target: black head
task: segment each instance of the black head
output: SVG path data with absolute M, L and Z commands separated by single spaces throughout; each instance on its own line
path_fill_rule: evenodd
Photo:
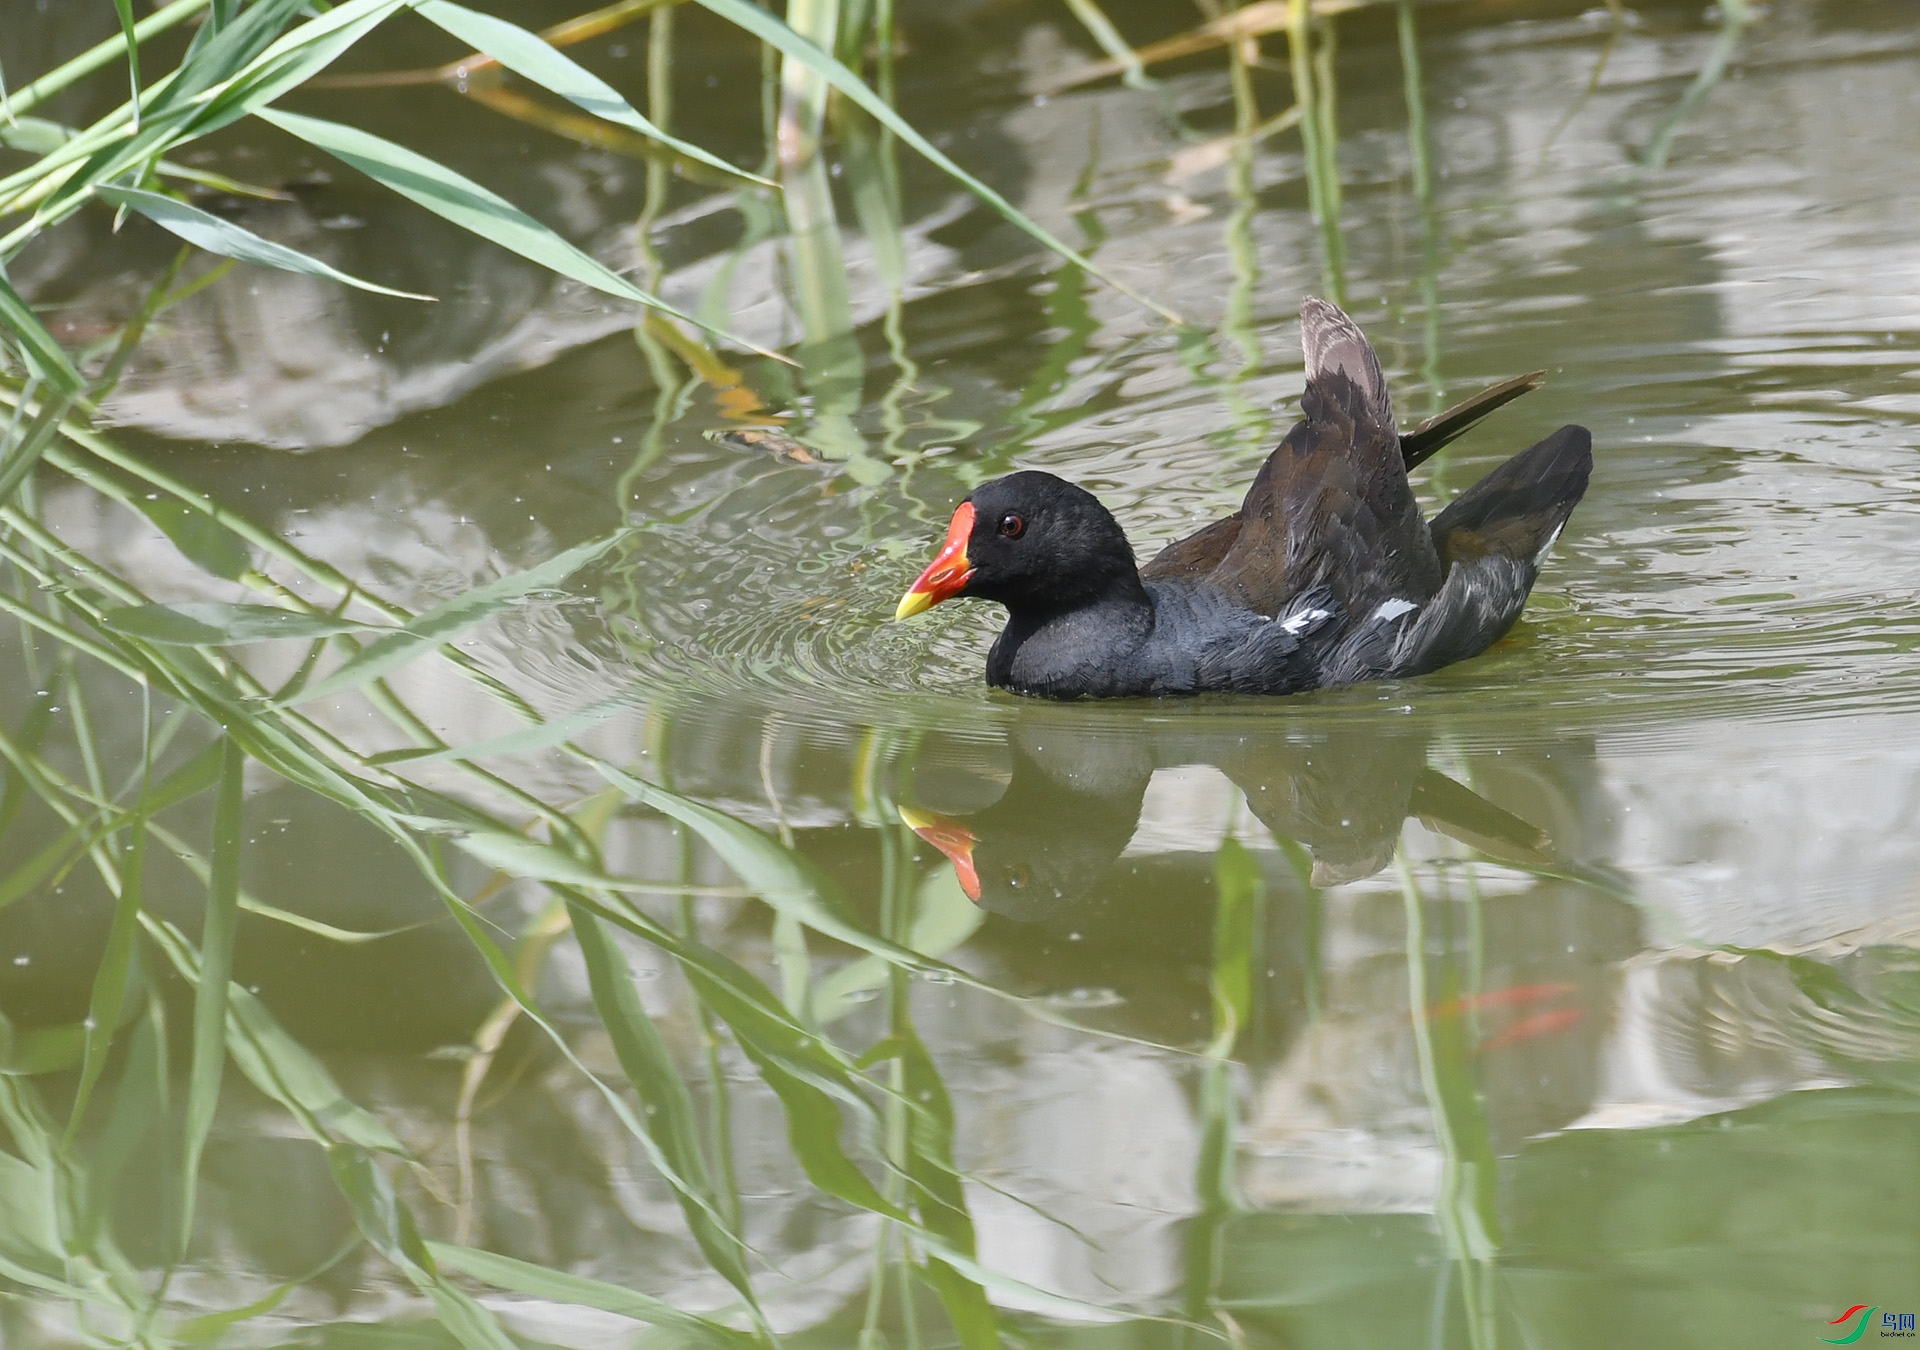
M 1071 610 L 1118 593 L 1135 594 L 1141 590 L 1132 548 L 1115 518 L 1092 494 L 1054 475 L 1039 471 L 1023 471 L 983 484 L 957 509 L 942 549 L 900 603 L 898 617 L 908 617 L 955 595 L 994 600 L 1017 612 L 1052 613 Z

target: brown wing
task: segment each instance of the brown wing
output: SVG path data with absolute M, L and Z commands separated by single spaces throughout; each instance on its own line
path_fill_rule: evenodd
M 1492 412 L 1544 383 L 1545 371 L 1536 371 L 1499 383 L 1459 403 L 1397 438 L 1404 466 L 1410 470 L 1472 428 Z M 1236 543 L 1245 516 L 1238 511 L 1166 546 L 1140 569 L 1143 578 L 1194 580 L 1212 573 Z
M 1142 578 L 1196 579 L 1213 571 L 1231 548 L 1240 530 L 1243 516 L 1237 511 L 1231 515 L 1213 522 L 1194 533 L 1168 545 L 1140 569 Z
M 1371 346 L 1351 319 L 1330 303 L 1309 299 L 1301 311 L 1308 375 L 1303 404 L 1304 416 L 1261 468 L 1243 503 L 1239 528 L 1208 579 L 1255 611 L 1275 616 L 1303 591 L 1324 584 L 1350 614 L 1360 615 L 1389 597 L 1422 602 L 1439 587 L 1440 568 L 1428 530 L 1408 483 L 1386 384 Z

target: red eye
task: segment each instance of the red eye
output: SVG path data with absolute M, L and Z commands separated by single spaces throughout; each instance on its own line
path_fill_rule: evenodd
M 1014 513 L 1008 513 L 1001 518 L 998 525 L 998 532 L 1005 537 L 1016 539 L 1023 535 L 1027 523 L 1021 515 Z

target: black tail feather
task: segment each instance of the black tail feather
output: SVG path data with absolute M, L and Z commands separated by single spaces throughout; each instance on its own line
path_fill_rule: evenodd
M 1570 424 L 1499 467 L 1454 500 L 1431 522 L 1431 536 L 1445 566 L 1490 555 L 1531 562 L 1549 547 L 1586 491 L 1592 466 L 1591 435 L 1586 428 Z
M 1400 437 L 1400 445 L 1406 469 L 1410 470 L 1471 429 L 1492 412 L 1544 383 L 1546 371 L 1542 370 L 1516 377 L 1491 387 L 1429 419 Z

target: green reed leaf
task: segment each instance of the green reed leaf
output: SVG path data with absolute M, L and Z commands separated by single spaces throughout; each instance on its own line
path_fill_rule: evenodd
M 907 1017 L 900 1015 L 893 1034 L 902 1042 L 903 1093 L 909 1108 L 907 1172 L 917 1189 L 915 1207 L 925 1228 L 941 1239 L 947 1249 L 969 1258 L 976 1255 L 975 1231 L 966 1200 L 963 1179 L 954 1161 L 955 1120 L 951 1100 L 932 1058 Z M 966 1350 L 999 1350 L 1001 1340 L 996 1314 L 982 1286 L 940 1256 L 928 1254 L 924 1274 L 941 1299 Z
M 84 392 L 85 382 L 67 354 L 9 282 L 4 267 L 0 267 L 0 327 L 10 334 L 34 376 L 65 396 L 78 397 Z
M 622 694 L 518 731 L 483 740 L 436 750 L 422 747 L 403 748 L 370 756 L 368 762 L 378 765 L 476 759 L 494 755 L 522 754 L 552 748 L 641 705 L 634 695 Z
M 234 645 L 280 639 L 309 639 L 375 629 L 381 625 L 273 607 L 209 602 L 192 602 L 173 605 L 150 604 L 109 609 L 102 613 L 101 622 L 110 629 L 160 645 L 191 646 Z
M 199 980 L 195 998 L 191 1064 L 183 1142 L 182 1190 L 176 1250 L 184 1252 L 192 1230 L 199 1164 L 217 1106 L 227 1051 L 228 991 L 237 918 L 242 830 L 244 756 L 238 743 L 229 735 L 224 741 L 221 776 L 213 823 L 212 868 L 203 915 Z
M 172 1329 L 172 1340 L 184 1344 L 202 1344 L 218 1342 L 238 1324 L 272 1313 L 292 1294 L 315 1281 L 360 1246 L 360 1238 L 353 1237 L 317 1266 L 279 1284 L 262 1297 L 240 1307 L 199 1315 L 180 1323 Z
M 411 1276 L 417 1274 L 429 1280 L 439 1277 L 436 1263 L 420 1237 L 409 1210 L 397 1197 L 387 1176 L 366 1151 L 350 1144 L 340 1143 L 328 1147 L 328 1161 L 335 1180 L 352 1213 L 356 1225 L 375 1251 Z
M 591 863 L 582 860 L 553 844 L 501 828 L 469 831 L 454 837 L 453 842 L 462 851 L 491 867 L 511 876 L 533 880 L 591 887 L 617 887 L 619 882 Z
M 253 569 L 253 557 L 245 542 L 211 513 L 194 509 L 174 498 L 156 497 L 150 500 L 137 496 L 130 502 L 170 539 L 186 557 L 211 575 L 236 581 Z
M 685 1334 L 698 1346 L 714 1346 L 737 1350 L 765 1344 L 759 1338 L 684 1311 L 645 1294 L 588 1277 L 569 1274 L 488 1251 L 430 1240 L 426 1245 L 442 1267 L 455 1270 L 497 1288 L 572 1305 L 598 1309 Z
M 145 111 L 146 116 L 192 103 L 200 95 L 233 78 L 273 46 L 287 24 L 296 18 L 304 5 L 302 0 L 257 0 L 237 22 L 219 27 L 216 32 L 198 34 L 194 45 L 171 81 L 156 89 Z M 352 0 L 341 9 L 359 10 L 368 0 Z
M 846 1153 L 839 1138 L 843 1122 L 836 1100 L 863 1101 L 849 1070 L 809 1032 L 791 1022 L 766 988 L 720 953 L 696 944 L 686 945 L 701 958 L 698 964 L 683 961 L 682 968 L 701 1001 L 734 1032 L 735 1039 L 781 1102 L 787 1120 L 789 1141 L 810 1181 L 826 1192 L 866 1210 L 910 1223 L 905 1213 L 884 1198 Z
M 233 75 L 226 87 L 218 90 L 195 117 L 189 135 L 201 136 L 266 107 L 279 97 L 311 79 L 387 19 L 408 6 L 409 0 L 348 0 L 285 33 Z
M 0 876 L 0 908 L 4 908 L 75 861 L 101 839 L 126 825 L 135 812 L 103 818 L 88 817 L 71 825 L 11 872 Z M 139 813 L 148 817 L 210 788 L 218 781 L 221 746 L 217 740 L 150 788 L 140 802 Z M 23 794 L 28 788 L 20 764 L 33 761 L 14 761 L 23 750 L 0 733 L 0 757 L 7 758 L 9 774 L 6 790 Z
M 297 250 L 269 241 L 238 225 L 160 193 L 102 184 L 95 189 L 97 195 L 110 203 L 133 210 L 192 245 L 218 255 L 294 273 L 324 278 L 366 291 L 403 298 L 431 301 L 436 297 L 393 289 L 363 280 Z
M 456 634 L 504 610 L 534 591 L 555 588 L 626 535 L 624 530 L 564 552 L 535 567 L 480 586 L 419 616 L 364 649 L 323 679 L 299 692 L 292 702 L 305 702 L 357 688 L 438 646 Z
M 589 905 L 602 918 L 634 932 L 666 951 L 677 962 L 703 1005 L 725 1024 L 781 1102 L 787 1118 L 789 1137 L 808 1177 L 816 1186 L 854 1205 L 912 1225 L 906 1213 L 883 1198 L 845 1152 L 839 1137 L 842 1122 L 837 1102 L 846 1102 L 871 1114 L 871 1108 L 841 1054 L 794 1019 L 767 986 L 727 956 L 699 942 L 681 938 L 635 910 Z M 574 894 L 568 899 L 586 905 L 584 897 Z
M 6 761 L 0 767 L 0 842 L 4 842 L 6 834 L 19 814 L 30 792 L 21 759 L 38 752 L 53 721 L 55 705 L 50 690 L 32 699 L 18 732 L 11 736 L 0 728 L 0 759 Z
M 920 883 L 905 945 L 918 954 L 936 959 L 960 947 L 986 920 L 989 912 L 966 897 L 953 870 L 943 866 L 929 873 Z M 826 1026 L 865 1004 L 867 996 L 885 986 L 896 964 L 880 957 L 865 956 L 835 968 L 811 982 L 807 1007 L 814 1023 Z M 871 1049 L 860 1060 L 859 1067 L 866 1067 Z
M 291 1036 L 258 998 L 236 983 L 229 988 L 231 1049 L 236 1066 L 264 1094 L 288 1107 L 297 1117 L 303 1113 L 324 1128 L 329 1135 L 373 1151 L 405 1156 L 405 1146 L 378 1117 L 346 1096 L 320 1059 Z
M 235 22 L 209 37 L 205 29 L 178 70 L 152 88 L 139 116 L 139 129 L 116 132 L 84 161 L 42 205 L 36 217 L 44 226 L 63 218 L 83 205 L 97 185 L 133 173 L 136 180 L 145 178 L 149 165 L 169 149 L 212 128 L 207 104 L 199 101 L 201 95 L 233 78 L 270 47 L 283 28 L 296 17 L 306 0 L 258 0 Z M 349 0 L 349 7 L 358 8 L 365 0 Z
M 61 1296 L 90 1301 L 80 1287 L 63 1278 L 67 1265 L 56 1217 L 52 1191 L 41 1171 L 11 1152 L 0 1150 L 0 1278 Z M 0 1095 L 11 1091 L 10 1085 L 0 1082 Z
M 477 12 L 446 0 L 429 0 L 416 6 L 416 12 L 508 69 L 562 97 L 592 115 L 626 127 L 666 145 L 686 157 L 768 187 L 777 187 L 772 181 L 739 168 L 693 144 L 673 136 L 643 116 L 612 87 L 534 33 L 502 19 Z
M 368 1150 L 404 1155 L 404 1146 L 378 1118 L 346 1097 L 323 1064 L 284 1029 L 260 1000 L 235 982 L 228 985 L 228 1047 L 236 1066 L 263 1095 L 280 1103 L 323 1146 L 341 1139 Z M 202 983 L 202 965 L 187 940 L 168 924 L 146 921 L 148 933 L 182 977 L 197 986 Z
M 278 109 L 262 109 L 257 117 L 332 155 L 417 204 L 488 241 L 601 292 L 633 302 L 701 328 L 730 343 L 779 361 L 785 358 L 719 330 L 712 329 L 624 279 L 494 192 L 437 163 L 394 143 L 355 128 Z
M 609 782 L 637 800 L 690 827 L 751 889 L 773 907 L 820 932 L 912 970 L 950 972 L 951 967 L 863 930 L 852 918 L 836 886 L 806 859 L 750 825 L 597 761 L 594 766 Z
M 131 971 L 145 869 L 146 830 L 135 825 L 121 870 L 120 889 L 106 946 L 94 978 L 89 1003 L 81 1076 L 69 1115 L 67 1136 L 70 1140 L 83 1118 L 119 1026 Z
M 28 120 L 23 114 L 97 70 L 111 63 L 123 48 L 120 40 L 107 38 L 13 93 L 0 120 L 24 122 Z M 206 6 L 208 0 L 173 0 L 134 26 L 135 42 L 144 42 L 156 34 L 175 26 Z
M 1174 323 L 1183 322 L 1177 314 L 1116 279 L 1028 217 L 1003 196 L 967 172 L 924 137 L 846 66 L 801 36 L 774 15 L 748 0 L 697 0 L 704 7 L 758 37 L 834 87 L 1009 222 L 1062 257 L 1107 282 L 1118 291 Z
M 144 1013 L 134 1020 L 119 1066 L 103 1128 L 87 1135 L 87 1182 L 75 1227 L 82 1232 L 104 1232 L 115 1199 L 122 1193 L 117 1183 L 137 1157 L 143 1170 L 152 1168 L 153 1151 L 147 1140 L 169 1120 L 165 1016 L 160 1000 L 149 992 Z
M 346 1197 L 357 1227 L 374 1248 L 394 1264 L 434 1302 L 441 1324 L 468 1350 L 518 1350 L 492 1315 L 468 1295 L 444 1281 L 432 1254 L 421 1239 L 409 1208 L 397 1197 L 384 1171 L 362 1150 L 347 1144 L 335 1144 L 328 1149 L 329 1164 L 340 1192 Z
M 721 1208 L 701 1142 L 691 1094 L 637 995 L 632 973 L 616 942 L 591 912 L 575 904 L 570 910 L 574 931 L 588 974 L 591 994 L 619 1061 L 645 1108 L 641 1118 L 651 1149 L 670 1174 L 688 1226 L 711 1265 L 753 1306 L 757 1307 L 741 1237 L 720 1221 Z
M 12 904 L 73 863 L 100 832 L 97 828 L 91 829 L 75 826 L 63 832 L 6 874 L 0 876 L 0 910 Z
M 142 95 L 139 67 L 139 44 L 131 0 L 113 0 L 124 38 L 130 85 L 130 100 L 134 107 L 134 128 L 138 129 L 138 110 Z
M 10 123 L 0 122 L 0 145 L 34 155 L 44 155 L 54 151 L 71 139 L 74 133 L 64 124 L 34 117 L 21 117 Z

